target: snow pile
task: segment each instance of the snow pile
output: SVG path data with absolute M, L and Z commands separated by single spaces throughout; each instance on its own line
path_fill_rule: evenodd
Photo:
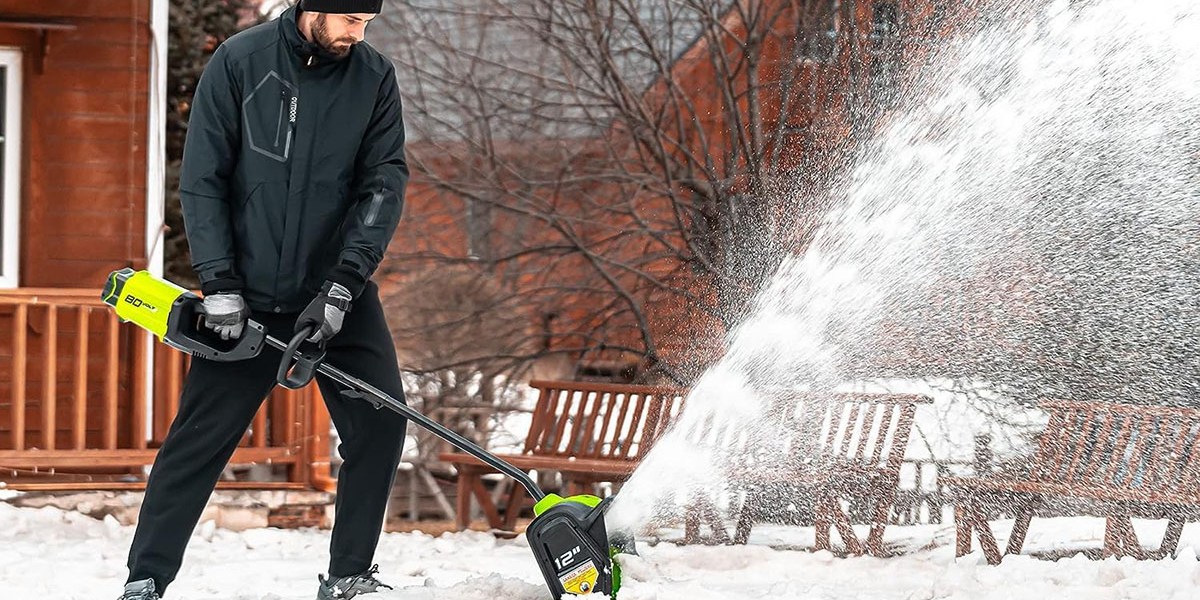
M 718 547 L 641 543 L 640 556 L 621 557 L 625 577 L 621 600 L 896 599 L 968 598 L 973 600 L 1112 599 L 1121 598 L 1192 599 L 1200 587 L 1200 525 L 1187 525 L 1176 559 L 1144 562 L 1125 560 L 1092 561 L 1078 555 L 1053 562 L 1024 556 L 1010 557 L 999 567 L 987 566 L 978 553 L 954 560 L 953 524 L 889 529 L 888 544 L 901 552 L 900 556 L 839 558 L 825 552 L 790 549 L 811 547 L 812 529 L 768 526 L 757 527 L 748 546 Z M 29 509 L 0 504 L 0 585 L 11 597 L 75 600 L 116 597 L 126 574 L 124 564 L 133 528 L 53 508 Z M 384 580 L 397 588 L 371 597 L 375 600 L 547 600 L 547 591 L 523 537 L 504 542 L 484 533 L 469 532 L 432 537 L 424 534 L 383 534 L 376 558 Z M 262 529 L 236 533 L 204 523 L 193 536 L 182 573 L 170 589 L 170 600 L 311 600 L 327 556 L 329 531 Z M 1035 520 L 1026 546 L 1034 552 L 1098 547 L 1103 537 L 1102 519 Z M 1163 523 L 1135 522 L 1142 539 L 1151 540 L 1163 533 Z M 1006 533 L 1009 523 L 1000 523 L 997 532 Z

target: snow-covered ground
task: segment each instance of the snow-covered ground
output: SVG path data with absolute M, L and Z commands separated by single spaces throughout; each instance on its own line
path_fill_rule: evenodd
M 1186 526 L 1177 558 L 1160 561 L 1092 561 L 1078 555 L 1053 562 L 1021 556 L 1007 558 L 1000 567 L 987 566 L 978 553 L 955 561 L 952 524 L 889 529 L 888 543 L 909 549 L 896 558 L 843 558 L 802 550 L 812 543 L 812 529 L 763 526 L 755 529 L 750 545 L 738 547 L 680 546 L 671 543 L 641 544 L 641 556 L 624 558 L 625 586 L 619 595 L 623 600 L 860 599 L 929 599 L 938 598 L 1034 600 L 1146 598 L 1168 600 L 1200 597 L 1200 525 Z M 71 600 L 115 598 L 125 578 L 125 557 L 133 528 L 53 508 L 27 509 L 0 503 L 0 587 L 8 598 Z M 377 557 L 383 578 L 398 589 L 371 597 L 378 600 L 544 600 L 548 596 L 523 537 L 503 542 L 486 533 L 469 532 L 432 537 L 424 534 L 384 534 Z M 324 569 L 329 531 L 264 529 L 233 533 L 205 523 L 194 534 L 182 573 L 169 592 L 170 600 L 310 600 L 315 596 L 316 574 Z M 1099 546 L 1103 533 L 1102 519 L 1071 518 L 1034 521 L 1026 549 L 1035 551 Z M 1136 522 L 1140 536 L 1148 542 L 1164 530 L 1161 522 Z M 1000 523 L 997 534 L 1006 534 L 1008 523 Z

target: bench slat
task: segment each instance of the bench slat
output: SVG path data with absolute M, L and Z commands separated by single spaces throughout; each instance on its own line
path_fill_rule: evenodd
M 538 447 L 539 453 L 559 455 L 564 454 L 560 451 L 567 426 L 571 419 L 571 409 L 577 400 L 578 390 L 562 390 L 560 394 L 560 403 L 555 412 L 557 418 L 552 436 L 543 444 Z
M 1103 481 L 1094 475 L 1111 463 L 1117 443 L 1125 426 L 1126 418 L 1122 415 L 1102 414 L 1096 417 L 1103 419 L 1104 425 L 1095 441 L 1079 440 L 1075 447 L 1081 448 L 1090 453 L 1087 468 L 1078 479 L 1071 479 L 1068 474 L 1057 481 L 1069 483 L 1080 481 L 1086 485 L 1094 485 L 1097 480 Z M 1064 433 L 1069 436 L 1080 429 L 1086 422 L 1087 416 L 1081 418 L 1077 426 Z M 1068 436 L 1068 440 L 1074 439 Z
M 1189 462 L 1189 457 L 1196 448 L 1196 436 L 1191 434 L 1192 427 L 1181 428 L 1179 443 L 1180 443 L 1178 451 L 1173 455 L 1173 459 L 1169 464 L 1170 469 L 1167 477 L 1167 481 L 1173 481 L 1177 482 L 1185 477 L 1187 473 L 1187 466 Z
M 613 433 L 613 442 L 608 454 L 617 457 L 625 457 L 626 441 L 629 437 L 629 420 L 632 416 L 629 410 L 632 400 L 626 397 L 626 401 L 620 403 L 620 410 Z
M 542 425 L 535 442 L 530 448 L 530 452 L 535 452 L 551 446 L 554 433 L 558 426 L 559 416 L 562 412 L 560 408 L 564 400 L 564 393 L 556 388 L 546 388 L 542 390 L 542 395 L 548 395 L 548 401 L 545 412 L 541 414 L 543 418 Z
M 1045 433 L 1059 431 L 1062 427 L 1062 422 L 1065 418 L 1064 412 L 1056 411 L 1050 415 L 1049 422 L 1045 430 L 1039 439 L 1039 446 L 1037 452 L 1037 456 L 1050 456 L 1053 450 L 1054 439 L 1052 434 Z M 1040 461 L 1035 461 L 1031 471 L 1031 479 L 1038 481 L 1049 478 L 1050 474 L 1042 472 L 1042 466 L 1047 463 Z
M 577 459 L 565 460 L 559 457 L 545 456 L 532 456 L 520 454 L 497 454 L 498 457 L 520 469 L 546 470 L 601 474 L 630 474 L 637 465 L 637 461 L 608 459 Z M 494 472 L 494 469 L 470 455 L 461 453 L 445 453 L 439 456 L 440 460 L 453 464 L 466 465 Z
M 1107 463 L 1103 471 L 1103 478 L 1095 483 L 1099 485 L 1113 485 L 1115 482 L 1116 472 L 1125 459 L 1126 449 L 1134 429 L 1139 426 L 1140 418 L 1136 415 L 1127 415 L 1121 419 L 1121 425 L 1120 432 L 1106 456 Z
M 880 431 L 877 427 L 876 421 L 885 405 L 877 404 L 868 405 L 864 418 L 863 430 L 864 434 L 860 438 L 860 442 L 853 458 L 860 460 L 866 459 L 868 448 L 877 448 L 884 442 L 883 438 L 877 439 L 877 431 Z
M 648 447 L 652 446 L 657 440 L 661 432 L 661 425 L 665 423 L 664 414 L 665 405 L 661 397 L 657 396 L 652 396 L 648 398 L 649 404 L 649 412 L 640 442 L 639 449 L 639 455 L 643 454 L 640 445 L 644 444 Z
M 886 406 L 880 411 L 878 440 L 872 453 L 871 460 L 872 464 L 880 464 L 884 452 L 887 447 L 888 434 L 892 427 L 893 416 L 896 411 L 895 406 Z
M 1157 439 L 1160 422 L 1160 418 L 1152 415 L 1146 415 L 1141 421 L 1141 425 L 1136 432 L 1137 436 L 1124 469 L 1118 472 L 1118 481 L 1124 481 L 1125 486 L 1132 487 L 1145 482 L 1145 474 L 1143 469 L 1147 459 L 1146 455 L 1147 447 L 1152 439 Z
M 1178 476 L 1178 469 L 1184 457 L 1183 453 L 1188 441 L 1188 433 L 1192 428 L 1192 423 L 1185 421 L 1171 421 L 1171 433 L 1169 439 L 1174 441 L 1171 446 L 1170 460 L 1154 461 L 1154 465 L 1151 469 L 1152 475 L 1156 475 L 1152 480 L 1154 485 L 1161 485 L 1168 481 L 1174 481 Z
M 1155 438 L 1155 446 L 1149 448 L 1144 451 L 1146 462 L 1145 478 L 1147 485 L 1153 487 L 1158 485 L 1158 480 L 1161 469 L 1160 465 L 1167 461 L 1154 459 L 1155 455 L 1160 452 L 1169 452 L 1169 448 L 1173 448 L 1177 435 L 1177 427 L 1178 422 L 1176 419 L 1164 418 L 1159 423 Z
M 1099 423 L 1094 419 L 1082 415 L 1078 427 L 1064 427 L 1059 437 L 1059 446 L 1066 450 L 1063 454 L 1065 468 L 1060 479 L 1058 465 L 1055 465 L 1048 480 L 1057 480 L 1074 481 L 1085 476 L 1090 470 L 1091 464 L 1096 457 L 1093 444 L 1089 449 L 1089 440 L 1092 432 L 1097 430 Z M 1071 411 L 1070 423 L 1079 415 L 1078 411 Z M 1097 433 L 1096 439 L 1101 439 L 1101 434 Z
M 642 428 L 645 417 L 646 401 L 645 395 L 637 395 L 635 409 L 630 415 L 630 423 L 621 444 L 618 448 L 614 455 L 621 458 L 626 458 L 633 455 L 633 446 Z
M 1070 426 L 1064 428 L 1058 435 L 1058 456 L 1062 456 L 1062 461 L 1053 465 L 1050 482 L 1068 482 L 1087 481 L 1097 465 L 1107 464 L 1106 456 L 1109 451 L 1104 450 L 1104 441 L 1113 439 L 1117 434 L 1113 429 L 1113 423 L 1104 420 L 1104 426 L 1099 430 L 1094 443 L 1089 444 L 1087 436 L 1089 425 L 1096 417 L 1092 412 L 1081 409 L 1072 409 L 1067 422 Z
M 915 416 L 915 405 L 907 404 L 902 407 L 893 436 L 893 441 L 889 455 L 888 468 L 890 473 L 898 475 L 910 437 L 912 426 Z
M 552 414 L 551 403 L 555 401 L 556 392 L 543 388 L 539 390 L 538 400 L 534 410 L 530 427 L 523 449 L 524 453 L 532 452 L 540 442 L 544 433 L 549 426 L 548 422 Z
M 840 426 L 840 420 L 841 412 L 838 410 L 841 405 L 831 404 L 824 408 L 825 414 L 823 417 L 823 426 L 828 428 L 828 432 L 824 443 L 821 448 L 831 454 L 835 452 L 833 449 L 835 437 Z
M 1120 489 L 1072 484 L 984 478 L 964 478 L 946 477 L 942 479 L 949 487 L 982 491 L 1005 491 L 1023 493 L 1035 493 L 1065 497 L 1074 497 L 1106 502 L 1139 502 L 1149 504 L 1174 505 L 1182 505 L 1190 507 L 1200 514 L 1200 491 L 1193 489 L 1189 491 L 1172 490 Z
M 577 414 L 572 422 L 573 426 L 569 438 L 569 442 L 563 449 L 566 455 L 579 457 L 587 454 L 585 446 L 588 440 L 591 426 L 594 424 L 595 406 L 599 404 L 603 392 L 595 392 L 583 391 L 578 394 Z
M 841 433 L 837 449 L 835 455 L 849 459 L 849 451 L 851 447 L 852 439 L 857 429 L 860 405 L 857 403 L 847 403 L 845 426 L 841 429 Z
M 625 402 L 620 402 L 620 400 L 626 397 L 626 394 L 612 393 L 606 394 L 606 400 L 603 410 L 603 418 L 600 424 L 600 429 L 596 437 L 596 446 L 591 456 L 596 456 L 607 455 L 611 448 L 611 442 L 609 438 L 609 434 L 614 415 L 614 410 L 618 403 L 625 404 Z
M 1181 482 L 1185 482 L 1194 488 L 1200 485 L 1200 426 L 1197 426 L 1194 434 L 1190 437 L 1191 449 L 1187 459 L 1181 462 L 1179 478 Z

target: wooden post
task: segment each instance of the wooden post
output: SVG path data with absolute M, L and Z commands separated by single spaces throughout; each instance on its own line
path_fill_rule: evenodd
M 176 351 L 161 345 L 158 349 L 158 357 L 162 362 L 163 378 L 161 390 L 163 395 L 155 404 L 155 439 L 160 440 L 164 439 L 176 414 L 181 386 L 182 355 Z
M 252 446 L 259 448 L 263 448 L 267 447 L 267 412 L 269 407 L 273 402 L 273 394 L 261 402 L 258 412 L 255 415 L 252 426 Z
M 967 505 L 970 515 L 970 519 L 977 534 L 979 542 L 988 563 L 992 565 L 999 565 L 1002 559 L 997 542 L 991 529 L 986 517 L 980 508 L 978 503 L 972 503 Z
M 737 516 L 733 540 L 733 544 L 742 545 L 746 544 L 754 524 L 756 503 L 760 500 L 756 497 L 756 492 L 757 488 L 752 486 L 744 488 L 744 493 Z M 819 527 L 815 530 L 819 537 L 820 531 Z
M 1159 548 L 1154 555 L 1155 558 L 1164 558 L 1173 557 L 1181 536 L 1184 521 L 1177 518 L 1172 518 L 1169 522 L 1162 541 Z
M 87 428 L 86 418 L 87 414 L 88 360 L 89 315 L 90 309 L 81 305 L 78 309 L 74 403 L 73 442 L 74 449 L 81 450 L 85 449 Z
M 130 436 L 131 447 L 138 449 L 143 449 L 147 448 L 146 423 L 147 416 L 146 409 L 146 389 L 145 374 L 148 354 L 153 350 L 148 346 L 153 342 L 148 333 L 136 330 L 133 335 L 133 371 L 131 375 L 132 386 L 131 410 L 132 418 Z
M 966 504 L 973 501 L 967 498 L 959 498 L 954 508 L 954 517 L 956 532 L 956 557 L 963 557 L 971 552 L 973 529 L 970 516 L 971 512 Z
M 56 433 L 57 425 L 56 421 L 57 367 L 57 339 L 58 335 L 57 314 L 57 305 L 51 304 L 47 306 L 47 320 L 43 358 L 42 433 L 42 448 L 50 450 L 56 449 Z
M 12 427 L 13 450 L 25 450 L 26 385 L 27 347 L 27 330 L 28 308 L 25 303 L 17 305 L 13 328 L 14 350 L 13 394 L 12 403 L 13 410 Z
M 1011 555 L 1017 555 L 1021 553 L 1026 536 L 1027 536 L 1034 510 L 1036 507 L 1036 500 L 1023 501 L 1018 509 L 1014 525 L 1009 538 L 1006 554 Z
M 460 465 L 457 479 L 456 502 L 456 527 L 458 531 L 463 531 L 469 528 L 471 521 L 471 502 L 472 486 L 470 481 L 474 474 L 469 472 L 467 465 Z
M 120 371 L 120 347 L 119 343 L 120 325 L 114 311 L 108 319 L 108 350 L 106 354 L 107 369 L 106 380 L 105 406 L 103 432 L 104 449 L 116 449 L 117 445 L 118 410 L 118 398 Z

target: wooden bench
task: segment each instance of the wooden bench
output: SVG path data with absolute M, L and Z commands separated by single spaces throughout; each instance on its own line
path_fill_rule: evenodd
M 900 473 L 917 405 L 933 402 L 923 395 L 856 393 L 817 394 L 780 391 L 771 393 L 769 417 L 754 426 L 766 428 L 750 434 L 727 432 L 740 445 L 753 444 L 755 448 L 731 452 L 733 460 L 725 467 L 732 487 L 745 492 L 733 539 L 734 543 L 745 544 L 754 524 L 772 513 L 762 508 L 780 505 L 780 489 L 795 490 L 811 498 L 817 548 L 831 550 L 830 531 L 835 527 L 848 553 L 883 555 L 882 539 L 891 505 L 897 494 Z M 870 516 L 870 530 L 865 545 L 857 536 L 842 502 L 865 502 Z M 694 517 L 684 534 L 688 540 L 695 540 L 699 523 Z M 714 526 L 714 532 L 719 538 L 724 533 Z
M 585 493 L 588 487 L 600 482 L 624 482 L 682 408 L 686 391 L 677 388 L 599 383 L 536 380 L 529 383 L 539 393 L 530 428 L 521 453 L 498 455 L 522 470 L 560 473 L 567 494 Z M 455 465 L 458 472 L 456 517 L 459 531 L 469 526 L 473 498 L 480 504 L 492 528 L 511 530 L 519 514 L 530 503 L 524 488 L 512 485 L 503 516 L 483 484 L 482 475 L 495 471 L 470 455 L 452 452 L 440 454 L 440 460 Z
M 946 480 L 954 496 L 958 557 L 970 552 L 975 533 L 989 564 L 1000 564 L 1002 557 L 984 511 L 989 504 L 1015 508 L 1015 519 L 1006 554 L 1020 554 L 1034 512 L 1065 507 L 1068 511 L 1106 518 L 1104 547 L 1097 557 L 1132 556 L 1139 559 L 1160 558 L 1174 554 L 1185 522 L 1200 520 L 1200 410 L 1154 406 L 1059 401 L 1041 404 L 1051 417 L 1041 437 L 1028 476 L 1017 478 L 950 478 Z M 1144 551 L 1134 532 L 1130 518 L 1168 519 L 1165 535 L 1157 551 Z

